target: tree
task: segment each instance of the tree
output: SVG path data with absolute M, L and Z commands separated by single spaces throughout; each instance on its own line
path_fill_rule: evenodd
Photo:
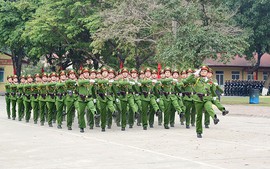
M 234 17 L 236 23 L 244 29 L 246 29 L 249 34 L 249 40 L 248 38 L 249 48 L 245 49 L 245 53 L 248 59 L 254 57 L 254 53 L 257 53 L 258 58 L 256 64 L 248 71 L 252 72 L 257 71 L 260 65 L 261 59 L 264 53 L 270 53 L 270 29 L 269 31 L 270 23 L 269 24 L 270 17 L 269 13 L 270 7 L 270 1 L 264 0 L 255 0 L 257 1 L 249 0 L 230 0 L 232 1 L 227 1 L 227 5 L 233 10 L 237 11 Z M 268 72 L 268 78 L 263 86 L 268 90 L 270 82 L 270 72 Z
M 20 76 L 21 72 L 22 59 L 26 56 L 26 51 L 27 45 L 29 42 L 23 38 L 22 39 L 22 35 L 25 30 L 25 25 L 27 21 L 31 18 L 37 7 L 37 1 L 31 0 L 19 0 L 15 2 L 5 1 L 1 0 L 0 3 L 0 45 L 7 51 L 11 53 L 11 55 L 13 62 L 13 67 L 15 68 L 16 72 L 17 75 Z

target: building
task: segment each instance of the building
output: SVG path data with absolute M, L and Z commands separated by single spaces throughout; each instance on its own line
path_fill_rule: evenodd
M 230 60 L 231 61 L 225 64 L 219 61 L 210 59 L 207 59 L 203 62 L 214 70 L 214 76 L 217 80 L 220 85 L 223 86 L 226 80 L 237 80 L 235 79 L 244 80 L 257 80 L 262 81 L 267 79 L 268 75 L 269 72 L 270 74 L 270 55 L 266 53 L 261 58 L 260 66 L 257 72 L 251 73 L 253 72 L 249 72 L 249 70 L 256 62 L 256 56 L 255 58 L 251 60 L 247 60 L 243 57 L 236 56 L 235 58 Z
M 0 93 L 4 93 L 5 91 L 5 84 L 7 81 L 7 76 L 9 75 L 13 75 L 13 65 L 11 57 L 7 55 L 0 53 Z

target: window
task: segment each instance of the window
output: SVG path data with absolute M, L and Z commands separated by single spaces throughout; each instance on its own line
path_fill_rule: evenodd
M 254 77 L 252 72 L 248 72 L 247 76 L 247 80 L 254 80 Z
M 240 72 L 238 71 L 232 71 L 232 80 L 236 80 L 240 79 Z
M 267 72 L 263 72 L 263 80 L 266 81 L 268 77 L 268 73 Z
M 224 85 L 224 72 L 222 71 L 216 71 L 216 78 L 219 85 Z
M 0 82 L 4 82 L 4 68 L 0 68 Z

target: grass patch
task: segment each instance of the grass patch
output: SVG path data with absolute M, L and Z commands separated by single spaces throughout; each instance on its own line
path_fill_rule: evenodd
M 259 99 L 259 104 L 249 104 L 249 97 L 245 97 L 231 96 L 222 96 L 221 98 L 221 102 L 222 104 L 233 105 L 239 105 L 256 106 L 265 106 L 270 107 L 270 96 L 260 96 Z

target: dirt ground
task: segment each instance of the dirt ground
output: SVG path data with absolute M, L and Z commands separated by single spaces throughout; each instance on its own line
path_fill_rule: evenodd
M 204 129 L 203 138 L 199 140 L 196 136 L 195 128 L 187 129 L 179 124 L 178 117 L 176 126 L 166 131 L 162 126 L 158 126 L 156 121 L 154 128 L 145 131 L 140 127 L 135 127 L 122 132 L 119 127 L 114 126 L 102 133 L 98 127 L 93 130 L 86 129 L 85 133 L 80 133 L 76 121 L 71 132 L 63 124 L 63 129 L 57 129 L 55 123 L 53 128 L 49 128 L 47 124 L 44 127 L 39 124 L 34 124 L 32 120 L 28 124 L 24 121 L 12 120 L 8 119 L 5 110 L 5 102 L 4 97 L 0 97 L 0 169 L 64 169 L 71 168 L 75 169 L 90 168 L 101 169 L 105 168 L 116 169 L 139 169 L 193 168 L 207 169 L 224 168 L 231 169 L 248 168 L 257 169 L 270 168 L 270 111 L 269 107 L 226 105 L 230 112 L 227 116 L 222 116 L 220 112 L 216 111 L 220 120 L 219 124 L 215 125 L 211 122 L 210 129 Z

